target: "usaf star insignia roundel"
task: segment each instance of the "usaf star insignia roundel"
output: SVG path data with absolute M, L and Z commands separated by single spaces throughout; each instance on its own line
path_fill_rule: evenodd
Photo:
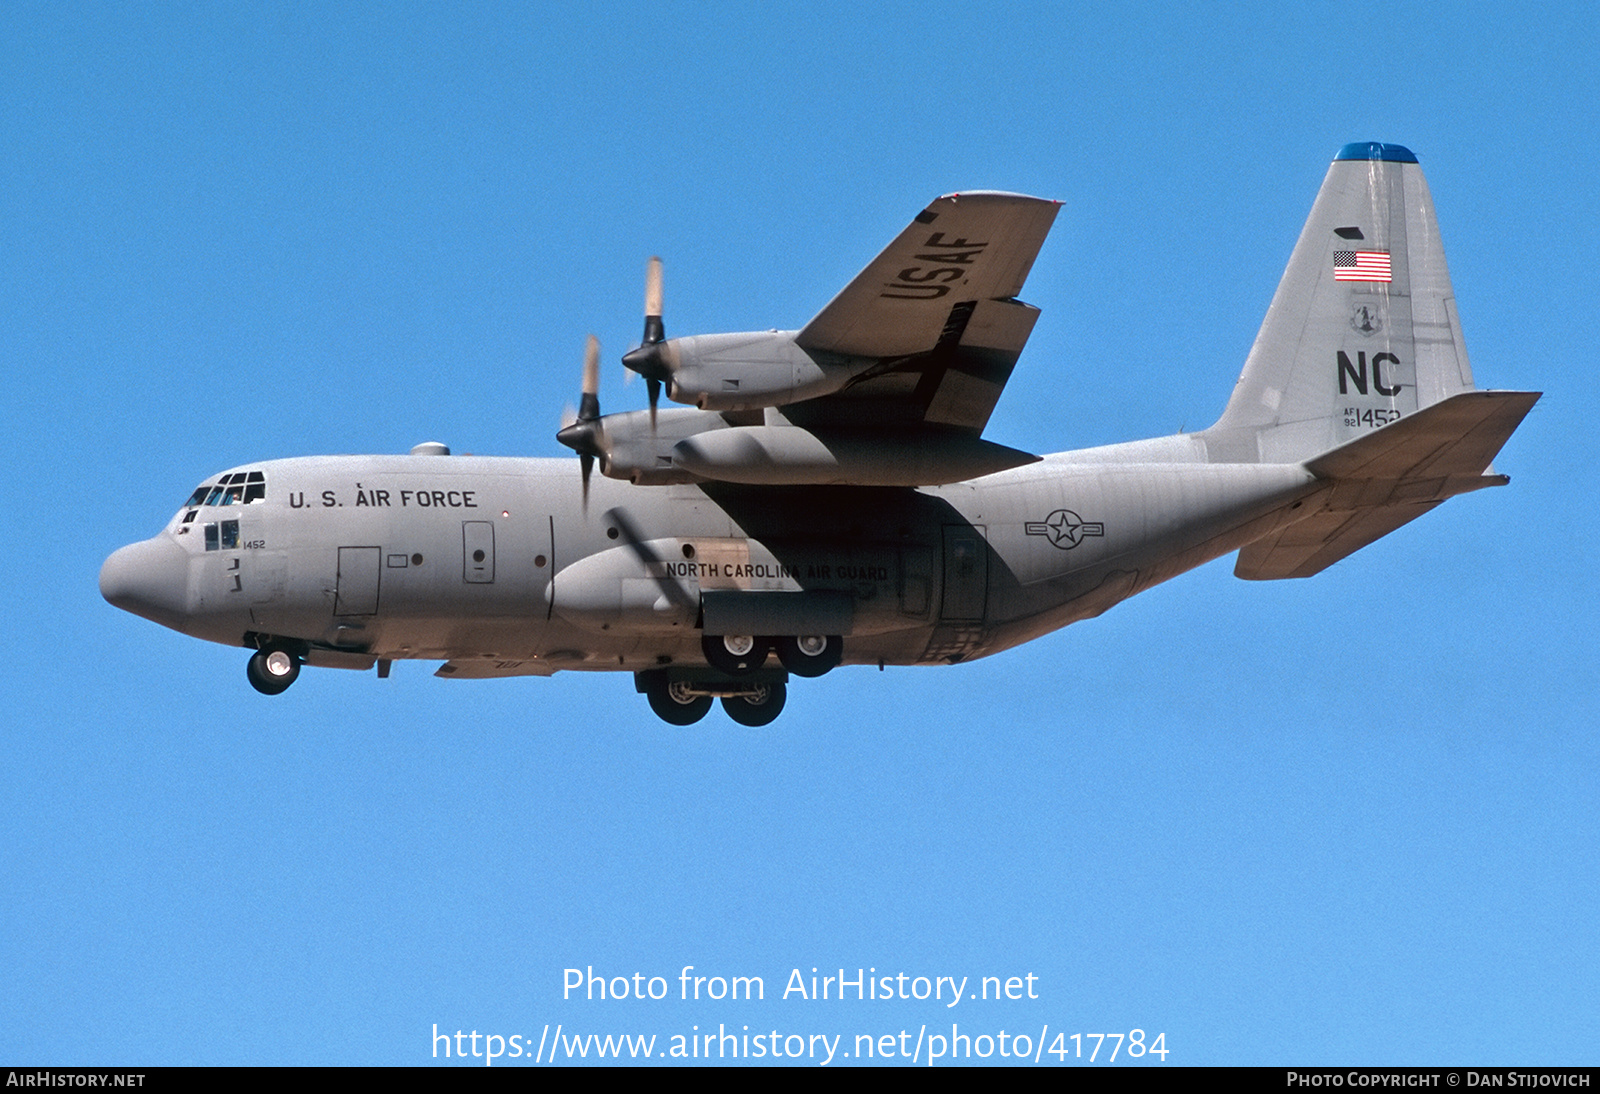
M 1085 522 L 1074 511 L 1062 509 L 1053 512 L 1042 522 L 1026 522 L 1026 534 L 1047 536 L 1053 546 L 1065 550 L 1069 550 L 1079 545 L 1085 537 L 1104 535 L 1104 524 L 1100 522 Z

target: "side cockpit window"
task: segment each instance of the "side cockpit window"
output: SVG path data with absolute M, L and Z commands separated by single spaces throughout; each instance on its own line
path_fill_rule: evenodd
M 209 551 L 238 549 L 240 542 L 240 522 L 236 520 L 228 520 L 215 523 L 209 523 L 204 526 L 205 550 Z

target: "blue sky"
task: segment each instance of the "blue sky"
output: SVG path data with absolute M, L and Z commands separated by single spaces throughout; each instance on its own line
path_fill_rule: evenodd
M 731 1031 L 834 1036 L 1022 1032 L 1034 1045 L 1096 1032 L 1164 1033 L 1169 1063 L 1595 1063 L 1600 1036 L 1600 747 L 1597 740 L 1594 422 L 1596 16 L 1591 6 L 1355 4 L 1227 6 L 825 5 L 758 15 L 739 5 L 12 5 L 0 41 L 0 413 L 8 441 L 0 710 L 0 1063 L 433 1063 L 432 1029 L 514 1035 Z M 274 701 L 247 687 L 242 652 L 186 639 L 104 604 L 95 577 L 113 548 L 154 533 L 204 475 L 255 459 L 324 452 L 402 452 L 428 438 L 474 453 L 556 456 L 561 405 L 575 400 L 584 335 L 605 344 L 604 407 L 643 406 L 616 359 L 637 337 L 645 256 L 665 257 L 669 334 L 800 326 L 935 194 L 976 187 L 1031 192 L 1065 203 L 1023 296 L 1044 312 L 987 436 L 1038 452 L 1201 428 L 1220 413 L 1332 154 L 1355 139 L 1407 144 L 1430 179 L 1478 384 L 1547 392 L 1496 462 L 1513 485 L 1461 498 L 1306 582 L 1241 583 L 1224 559 L 1022 649 L 951 669 L 843 670 L 793 687 L 784 717 L 756 732 L 716 715 L 688 731 L 664 728 L 621 674 L 453 683 L 406 663 L 390 677 L 313 670 Z M 793 970 L 935 977 L 1035 977 L 1036 1000 L 841 1002 L 780 998 Z M 662 1001 L 562 999 L 563 969 L 668 982 Z M 762 1002 L 679 1000 L 682 967 L 764 979 Z

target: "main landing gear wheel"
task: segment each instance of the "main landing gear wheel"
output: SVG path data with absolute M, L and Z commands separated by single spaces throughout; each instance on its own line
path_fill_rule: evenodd
M 752 672 L 764 664 L 770 649 L 770 643 L 764 638 L 746 635 L 705 635 L 702 639 L 702 649 L 707 661 L 714 667 L 731 675 L 742 675 Z
M 672 725 L 685 726 L 698 722 L 709 712 L 712 704 L 711 695 L 693 694 L 685 682 L 662 679 L 648 688 L 646 695 L 652 710 L 663 720 Z
M 810 636 L 786 637 L 778 640 L 777 650 L 780 661 L 789 672 L 797 676 L 810 678 L 821 676 L 840 664 L 843 652 L 841 635 L 827 636 Z
M 279 647 L 268 647 L 252 655 L 247 664 L 247 677 L 252 686 L 259 692 L 266 695 L 279 695 L 295 682 L 300 672 L 300 662 L 294 655 Z
M 749 694 L 726 697 L 721 700 L 725 711 L 731 719 L 742 725 L 756 727 L 768 725 L 781 713 L 786 701 L 786 686 L 779 681 L 770 684 L 758 685 Z

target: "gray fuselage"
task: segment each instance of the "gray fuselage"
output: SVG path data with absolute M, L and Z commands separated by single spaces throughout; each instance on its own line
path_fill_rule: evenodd
M 102 572 L 102 589 L 111 602 L 192 636 L 235 646 L 287 638 L 307 645 L 309 663 L 361 668 L 379 660 L 428 659 L 485 664 L 483 675 L 545 674 L 559 669 L 632 670 L 704 663 L 700 642 L 717 613 L 775 634 L 831 626 L 844 636 L 845 663 L 946 663 L 987 655 L 1100 612 L 1132 594 L 1259 538 L 1317 487 L 1302 465 L 1206 464 L 1179 437 L 1048 457 L 1037 464 L 942 488 L 752 487 L 718 484 L 641 487 L 599 478 L 586 502 L 575 461 L 438 455 L 310 457 L 262 462 L 210 479 L 208 484 L 265 480 L 257 498 L 227 488 L 180 510 L 157 537 L 114 553 Z

